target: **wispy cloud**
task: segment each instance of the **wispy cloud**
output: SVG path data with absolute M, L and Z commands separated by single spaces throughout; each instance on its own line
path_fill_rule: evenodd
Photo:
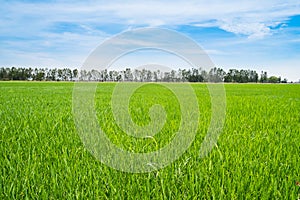
M 59 22 L 70 22 L 78 24 L 80 26 L 88 28 L 91 32 L 103 24 L 121 24 L 125 26 L 138 26 L 177 25 L 197 23 L 203 26 L 217 26 L 227 31 L 235 33 L 239 33 L 247 35 L 265 35 L 271 32 L 270 27 L 283 22 L 290 16 L 300 14 L 300 1 L 286 1 L 279 0 L 271 1 L 260 1 L 256 0 L 252 1 L 227 1 L 215 0 L 209 1 L 201 0 L 199 1 L 171 1 L 150 1 L 138 2 L 130 1 L 126 2 L 120 1 L 76 1 L 49 2 L 39 3 L 26 3 L 13 1 L 13 3 L 4 3 L 1 10 L 5 17 L 1 18 L 1 33 L 6 30 L 10 31 L 13 26 L 18 30 L 22 29 L 23 32 L 40 31 Z M 214 20 L 207 23 L 207 20 Z M 28 30 L 23 28 L 28 26 Z

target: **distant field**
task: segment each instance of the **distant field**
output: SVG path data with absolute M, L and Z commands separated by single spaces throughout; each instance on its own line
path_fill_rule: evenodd
M 200 111 L 199 127 L 195 141 L 183 156 L 166 168 L 151 173 L 133 174 L 118 171 L 106 166 L 92 156 L 84 147 L 76 131 L 72 111 L 72 95 L 74 83 L 54 82 L 0 82 L 0 199 L 108 199 L 209 199 L 213 198 L 220 199 L 298 199 L 300 194 L 300 188 L 296 183 L 300 178 L 300 84 L 225 84 L 227 103 L 226 119 L 224 128 L 217 145 L 207 157 L 199 158 L 200 146 L 209 126 L 211 114 L 209 93 L 205 84 L 192 84 L 198 99 Z M 155 136 L 155 140 L 142 140 L 129 137 L 117 127 L 113 120 L 110 105 L 111 96 L 115 83 L 99 83 L 96 95 L 96 105 L 99 122 L 112 142 L 128 151 L 137 152 L 149 152 L 161 148 L 171 140 L 179 126 L 180 118 L 180 108 L 175 96 L 164 87 L 154 84 L 149 84 L 139 89 L 131 98 L 130 111 L 135 122 L 140 125 L 145 125 L 150 121 L 146 111 L 154 102 L 163 105 L 168 115 L 166 124 L 161 132 Z

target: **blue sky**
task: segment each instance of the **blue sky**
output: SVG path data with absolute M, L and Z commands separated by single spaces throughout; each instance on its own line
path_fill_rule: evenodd
M 250 68 L 258 71 L 265 70 L 271 75 L 280 75 L 287 78 L 291 81 L 299 81 L 300 74 L 300 2 L 296 0 L 288 0 L 246 1 L 242 0 L 236 1 L 209 0 L 187 1 L 93 1 L 26 1 L 0 1 L 0 66 L 57 67 L 80 67 L 89 54 L 100 44 L 107 39 L 124 31 L 144 27 L 159 27 L 174 30 L 186 35 L 195 41 L 208 53 L 214 64 L 225 69 L 234 68 Z M 168 56 L 164 59 L 156 55 L 152 57 L 153 62 L 167 64 Z M 136 56 L 129 56 L 117 63 L 121 65 L 130 65 L 130 60 L 134 60 Z

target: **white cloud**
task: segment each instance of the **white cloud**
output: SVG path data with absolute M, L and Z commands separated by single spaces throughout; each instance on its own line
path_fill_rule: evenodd
M 106 24 L 113 23 L 122 24 L 127 26 L 132 25 L 137 26 L 142 25 L 146 26 L 177 25 L 190 24 L 194 23 L 204 26 L 217 26 L 227 31 L 239 34 L 256 37 L 260 37 L 271 33 L 269 26 L 282 22 L 292 15 L 300 14 L 300 2 L 288 0 L 259 1 L 257 0 L 249 1 L 239 0 L 241 1 L 203 0 L 198 1 L 125 1 L 83 1 L 73 2 L 63 1 L 63 2 L 31 4 L 21 3 L 8 3 L 4 4 L 2 10 L 5 10 L 4 15 L 8 15 L 0 20 L 1 32 L 8 28 L 12 30 L 12 25 L 16 28 L 25 27 L 19 22 L 26 22 L 26 26 L 28 26 L 34 31 L 38 31 L 39 28 L 47 27 L 52 23 L 61 21 L 82 24 Z M 214 20 L 213 22 L 207 23 L 208 20 Z M 24 29 L 25 32 L 31 31 Z
M 262 38 L 266 36 L 271 34 L 271 30 L 269 27 L 262 23 L 253 22 L 249 23 L 241 22 L 236 22 L 233 20 L 234 21 L 226 22 L 220 26 L 221 29 L 237 34 L 241 34 L 249 36 L 247 37 L 249 38 Z
M 250 38 L 260 38 L 272 34 L 271 27 L 284 22 L 290 16 L 300 14 L 299 1 L 284 1 L 280 0 L 270 1 L 260 1 L 256 0 L 252 1 L 223 1 L 219 0 L 205 1 L 200 1 L 174 1 L 170 2 L 162 1 L 152 1 L 121 4 L 111 3 L 107 5 L 106 9 L 110 11 L 111 15 L 115 15 L 126 22 L 137 24 L 143 24 L 152 26 L 159 25 L 173 25 L 192 24 L 194 23 L 199 26 L 218 27 L 229 32 L 246 35 Z

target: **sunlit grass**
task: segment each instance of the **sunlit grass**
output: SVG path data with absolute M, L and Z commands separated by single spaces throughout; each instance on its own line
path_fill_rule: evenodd
M 1 165 L 0 178 L 0 199 L 87 199 L 201 199 L 221 198 L 230 199 L 297 199 L 300 192 L 296 182 L 300 180 L 300 85 L 226 84 L 227 108 L 225 126 L 217 145 L 209 155 L 203 159 L 199 158 L 199 150 L 210 121 L 210 97 L 205 84 L 192 84 L 198 98 L 200 111 L 199 129 L 195 141 L 183 156 L 169 166 L 156 172 L 141 174 L 132 174 L 117 171 L 106 166 L 95 159 L 84 147 L 76 131 L 72 114 L 72 99 L 73 83 L 21 82 L 0 82 L 0 161 Z M 110 105 L 113 83 L 100 83 L 97 89 L 96 100 L 96 106 L 99 122 L 103 127 L 111 141 L 125 150 L 136 152 L 146 152 L 153 151 L 167 144 L 172 138 L 179 125 L 180 116 L 178 103 L 175 96 L 165 88 L 154 84 L 146 85 L 138 90 L 132 97 L 130 101 L 130 111 L 134 121 L 143 125 L 149 122 L 148 108 L 155 104 L 161 104 L 167 112 L 167 122 L 162 131 L 155 136 L 155 140 L 137 139 L 128 136 L 114 123 Z

